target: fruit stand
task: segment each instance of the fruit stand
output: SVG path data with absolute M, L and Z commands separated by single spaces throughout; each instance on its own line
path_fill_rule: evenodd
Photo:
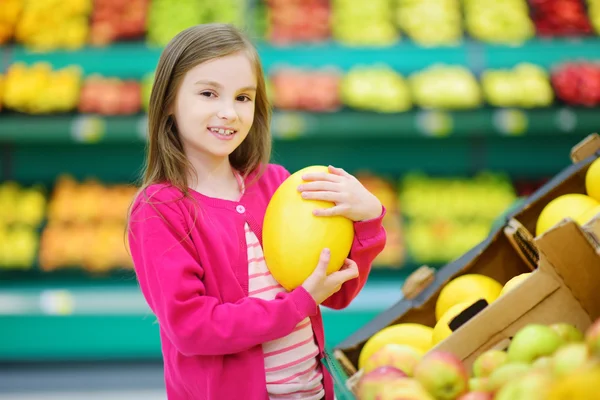
M 140 171 L 146 137 L 146 111 L 154 68 L 163 46 L 181 29 L 203 22 L 231 22 L 244 29 L 256 43 L 264 65 L 273 112 L 274 160 L 294 172 L 308 165 L 334 164 L 354 173 L 387 205 L 388 245 L 376 262 L 364 292 L 345 312 L 323 311 L 328 342 L 334 346 L 402 299 L 401 284 L 415 269 L 425 264 L 438 269 L 483 242 L 507 209 L 536 190 L 570 163 L 568 150 L 600 126 L 600 66 L 600 1 L 548 1 L 431 0 L 426 2 L 379 0 L 366 2 L 346 0 L 266 1 L 258 0 L 180 1 L 160 0 L 100 0 L 44 1 L 4 0 L 0 14 L 0 318 L 5 335 L 0 345 L 0 359 L 88 359 L 159 358 L 157 327 L 139 293 L 123 240 L 124 218 Z

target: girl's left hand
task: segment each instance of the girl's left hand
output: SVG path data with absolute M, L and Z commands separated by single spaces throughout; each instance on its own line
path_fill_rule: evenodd
M 342 169 L 328 166 L 329 173 L 306 173 L 301 178 L 307 182 L 298 186 L 298 190 L 304 199 L 328 201 L 335 203 L 335 206 L 327 208 L 314 210 L 313 214 L 317 216 L 343 216 L 354 221 L 362 221 L 376 218 L 380 216 L 382 211 L 382 205 L 378 198 L 370 192 L 353 176 Z

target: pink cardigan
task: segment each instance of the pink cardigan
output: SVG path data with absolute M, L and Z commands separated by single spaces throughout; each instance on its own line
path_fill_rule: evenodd
M 269 301 L 248 297 L 248 270 L 244 226 L 246 220 L 262 243 L 262 222 L 267 205 L 273 193 L 289 174 L 283 167 L 271 164 L 259 180 L 249 186 L 239 202 L 211 198 L 191 190 L 194 201 L 183 197 L 180 191 L 167 184 L 152 185 L 136 199 L 132 209 L 128 239 L 141 291 L 159 323 L 167 395 L 170 400 L 197 400 L 230 399 L 263 400 L 267 399 L 262 343 L 288 335 L 303 318 L 310 317 L 320 351 L 319 359 L 323 356 L 325 343 L 321 314 L 312 297 L 301 286 L 289 293 L 280 293 L 275 300 Z M 361 276 L 344 284 L 341 290 L 324 302 L 324 306 L 341 309 L 349 305 L 365 284 L 373 259 L 384 249 L 386 234 L 382 226 L 384 208 L 380 217 L 372 220 L 355 223 L 355 239 L 349 256 L 358 264 Z M 326 400 L 334 400 L 332 378 L 323 367 Z

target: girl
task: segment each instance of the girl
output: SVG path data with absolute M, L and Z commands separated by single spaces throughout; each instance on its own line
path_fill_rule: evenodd
M 271 195 L 290 174 L 282 167 L 269 163 L 270 143 L 269 123 L 270 115 L 262 69 L 256 50 L 237 30 L 228 25 L 209 24 L 191 27 L 177 35 L 165 48 L 158 63 L 149 106 L 149 139 L 146 166 L 142 187 L 132 205 L 129 221 L 128 240 L 141 291 L 159 323 L 167 394 L 170 400 L 334 399 L 332 378 L 321 364 L 325 342 L 319 304 L 339 310 L 348 305 L 366 283 L 372 261 L 384 248 L 386 237 L 381 223 L 385 211 L 381 203 L 352 176 L 341 169 L 330 167 L 329 173 L 307 175 L 299 190 L 304 198 L 327 200 L 336 204 L 331 208 L 314 210 L 318 217 L 342 215 L 354 221 L 355 238 L 349 257 L 340 271 L 327 276 L 328 252 L 324 249 L 318 265 L 302 286 L 288 293 L 270 276 L 261 250 L 262 220 Z

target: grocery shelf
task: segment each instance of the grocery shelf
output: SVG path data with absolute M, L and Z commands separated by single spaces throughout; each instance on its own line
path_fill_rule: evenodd
M 156 318 L 152 315 L 136 284 L 129 284 L 120 286 L 110 285 L 82 286 L 72 284 L 52 287 L 21 285 L 17 287 L 7 287 L 0 290 L 0 324 L 3 328 L 3 339 L 0 343 L 0 360 L 48 360 L 159 359 L 161 355 Z M 323 307 L 323 313 L 328 342 L 332 345 L 340 341 L 381 312 L 401 299 L 401 280 L 386 279 L 368 283 L 364 289 L 351 305 L 341 313 Z
M 290 112 L 278 111 L 274 113 L 272 123 L 273 136 L 277 140 L 296 140 L 304 138 L 316 139 L 417 138 L 454 136 L 459 137 L 510 136 L 533 135 L 537 136 L 566 135 L 576 132 L 588 133 L 598 129 L 598 113 L 596 109 L 557 107 L 530 110 L 485 108 L 466 111 L 417 110 L 402 113 L 384 114 L 347 110 L 331 113 Z M 107 143 L 140 143 L 146 140 L 147 115 L 142 114 L 130 116 L 68 115 L 33 116 L 29 115 L 0 115 L 0 142 L 23 143 L 78 143 L 85 144 L 102 142 Z
M 427 48 L 420 46 L 409 40 L 403 40 L 394 46 L 351 47 L 333 42 L 280 46 L 259 42 L 257 46 L 267 74 L 281 65 L 314 68 L 333 66 L 345 71 L 358 64 L 385 63 L 403 73 L 411 73 L 437 63 L 442 63 L 466 66 L 476 71 L 486 68 L 510 67 L 518 63 L 527 61 L 549 68 L 559 62 L 581 59 L 600 59 L 600 37 L 556 39 L 535 38 L 521 45 L 515 46 L 490 45 L 485 43 L 467 40 L 456 46 L 448 46 Z M 30 51 L 21 46 L 5 47 L 5 64 L 19 61 L 30 63 L 37 61 L 47 61 L 56 68 L 74 64 L 79 65 L 86 74 L 98 73 L 104 75 L 138 79 L 155 68 L 162 48 L 150 47 L 143 42 L 121 42 L 105 47 L 86 47 L 76 51 L 56 51 L 44 53 Z

